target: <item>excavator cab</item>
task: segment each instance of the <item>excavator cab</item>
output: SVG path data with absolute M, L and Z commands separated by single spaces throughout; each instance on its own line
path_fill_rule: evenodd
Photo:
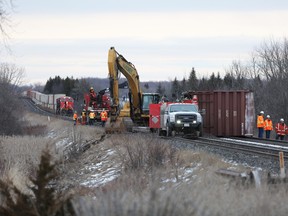
M 149 105 L 152 104 L 158 104 L 160 100 L 160 95 L 157 93 L 143 93 L 142 96 L 142 116 L 149 116 Z

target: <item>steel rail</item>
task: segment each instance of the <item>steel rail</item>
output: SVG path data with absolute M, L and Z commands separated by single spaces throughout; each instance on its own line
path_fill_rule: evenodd
M 28 106 L 26 107 L 31 111 L 42 115 L 58 118 L 69 121 L 73 121 L 72 117 L 57 115 L 51 111 L 51 112 L 44 109 L 43 109 L 34 103 L 30 98 L 26 98 L 22 97 L 21 99 L 24 104 Z
M 287 156 L 284 155 L 284 158 L 288 158 L 288 150 L 285 150 L 277 148 L 266 148 L 261 146 L 249 145 L 245 145 L 242 143 L 238 143 L 233 141 L 229 142 L 228 141 L 224 141 L 220 138 L 204 138 L 202 137 L 196 140 L 191 140 L 180 137 L 175 137 L 171 139 L 173 140 L 180 141 L 187 144 L 202 145 L 217 147 L 223 149 L 230 150 L 228 151 L 234 150 L 244 152 L 251 154 L 255 154 L 261 156 L 266 156 L 278 158 L 279 156 L 279 152 L 281 151 L 285 153 L 287 153 Z

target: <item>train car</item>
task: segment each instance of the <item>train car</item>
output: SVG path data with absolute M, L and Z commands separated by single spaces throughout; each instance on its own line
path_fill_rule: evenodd
M 56 114 L 70 116 L 72 116 L 74 111 L 74 99 L 71 97 L 67 96 L 63 96 L 56 99 Z
M 58 114 L 63 114 L 65 113 L 65 115 L 69 114 L 70 116 L 71 111 L 73 114 L 74 106 L 74 102 L 73 98 L 69 97 L 67 98 L 68 102 L 68 106 L 63 106 L 63 110 L 64 109 L 61 113 L 61 104 L 60 107 L 60 113 L 57 109 L 57 101 L 59 98 L 66 97 L 66 95 L 64 94 L 44 94 L 37 91 L 29 90 L 28 91 L 24 91 L 22 95 L 27 97 L 29 98 L 37 105 L 48 111 Z
M 203 118 L 203 132 L 209 134 L 221 137 L 246 136 L 253 136 L 254 132 L 255 124 L 255 117 L 254 96 L 253 92 L 246 90 L 237 90 L 235 91 L 193 91 L 184 93 L 184 99 L 188 100 L 192 100 L 194 95 L 197 95 L 198 101 L 199 110 L 202 114 Z

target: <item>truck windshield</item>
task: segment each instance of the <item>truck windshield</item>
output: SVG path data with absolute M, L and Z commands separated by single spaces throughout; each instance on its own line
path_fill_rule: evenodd
M 197 112 L 197 109 L 195 105 L 191 104 L 174 104 L 176 105 L 171 105 L 170 110 L 170 112 Z

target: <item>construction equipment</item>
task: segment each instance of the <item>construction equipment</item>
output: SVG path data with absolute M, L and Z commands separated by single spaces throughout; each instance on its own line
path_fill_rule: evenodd
M 108 114 L 109 116 L 110 110 L 110 99 L 111 101 L 108 87 L 106 90 L 106 88 L 101 90 L 96 94 L 95 92 L 95 99 L 93 100 L 92 101 L 89 93 L 85 93 L 84 95 L 84 99 L 83 110 L 87 111 L 86 112 L 87 117 L 88 116 L 90 112 L 94 112 L 96 121 L 100 121 L 100 114 L 104 108 Z
M 100 114 L 103 110 L 104 108 L 108 115 L 109 117 L 110 115 L 110 107 L 111 101 L 110 94 L 110 90 L 109 88 L 105 88 L 97 92 L 94 93 L 93 97 L 91 97 L 90 91 L 89 93 L 85 93 L 84 96 L 83 110 L 87 111 L 86 112 L 87 117 L 88 116 L 90 112 L 96 113 L 95 114 L 95 120 L 97 121 L 101 121 Z M 127 89 L 128 87 L 128 85 L 127 81 L 121 82 L 118 86 L 119 89 Z M 90 90 L 92 89 L 94 90 L 91 86 Z
M 157 93 L 143 93 L 140 87 L 140 83 L 139 76 L 135 67 L 132 63 L 129 62 L 112 47 L 108 51 L 108 64 L 110 84 L 110 95 L 112 100 L 110 116 L 108 120 L 105 128 L 107 132 L 119 132 L 123 130 L 131 130 L 133 126 L 140 126 L 149 128 L 149 105 L 158 103 L 160 99 L 160 95 Z M 125 76 L 128 82 L 129 94 L 129 104 L 125 104 L 123 108 L 120 107 L 119 94 L 119 90 L 118 81 L 121 74 Z

